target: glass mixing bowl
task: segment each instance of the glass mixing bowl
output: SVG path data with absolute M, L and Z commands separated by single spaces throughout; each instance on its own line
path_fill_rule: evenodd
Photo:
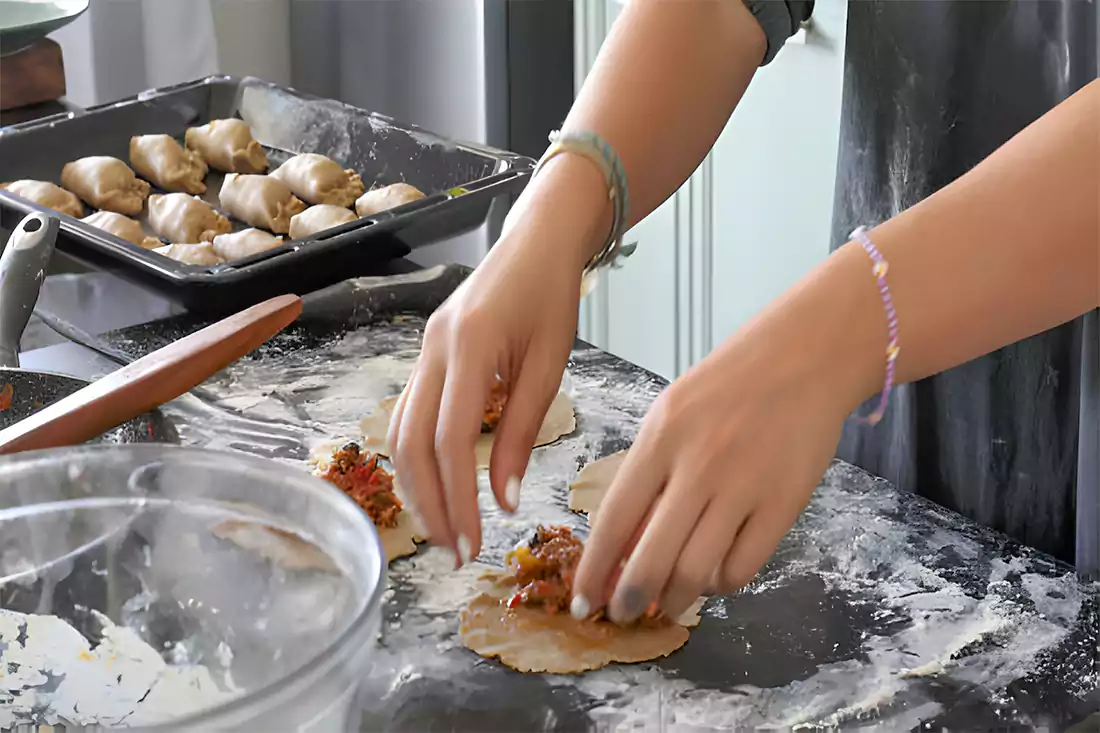
M 353 702 L 359 682 L 368 672 L 379 629 L 385 562 L 377 532 L 367 516 L 341 492 L 294 466 L 238 455 L 160 445 L 105 445 L 29 453 L 0 459 L 0 730 L 19 724 L 62 724 L 69 730 L 98 726 L 173 731 L 262 730 L 281 731 L 348 731 L 359 724 Z

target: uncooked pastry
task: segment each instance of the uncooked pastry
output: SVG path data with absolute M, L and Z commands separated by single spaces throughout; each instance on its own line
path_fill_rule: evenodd
M 541 609 L 524 606 L 509 609 L 506 604 L 514 588 L 503 574 L 486 574 L 482 592 L 467 604 L 460 614 L 459 634 L 463 645 L 485 658 L 497 658 L 508 667 L 526 673 L 573 674 L 600 668 L 613 663 L 637 663 L 664 657 L 682 647 L 690 637 L 689 627 L 698 624 L 700 600 L 674 623 L 653 627 L 638 626 L 620 627 L 607 620 L 576 621 L 567 613 L 551 615 Z
M 363 194 L 355 203 L 356 214 L 361 218 L 366 217 L 424 198 L 425 194 L 412 185 L 402 182 L 370 190 Z
M 205 178 L 208 171 L 207 163 L 197 151 L 184 149 L 172 136 L 164 134 L 150 134 L 131 137 L 129 149 L 130 163 L 139 175 L 166 191 L 181 191 L 192 194 L 201 194 L 206 191 Z
M 357 220 L 355 214 L 347 208 L 333 205 L 322 204 L 313 206 L 294 216 L 290 222 L 289 236 L 293 240 L 305 238 L 322 231 Z
M 81 219 L 86 223 L 146 249 L 154 249 L 164 245 L 162 241 L 145 233 L 140 223 L 133 219 L 114 212 L 104 211 L 99 211 Z
M 48 182 L 25 179 L 21 179 L 10 183 L 0 184 L 0 188 L 4 189 L 22 198 L 58 212 L 76 218 L 82 217 L 84 213 L 84 207 L 79 197 L 55 184 Z
M 334 161 L 323 155 L 306 153 L 297 155 L 287 161 L 270 174 L 282 181 L 301 199 L 311 204 L 328 204 L 349 209 L 366 190 L 361 177 L 353 170 L 346 170 Z
M 332 559 L 313 543 L 298 535 L 264 523 L 234 520 L 226 520 L 214 526 L 211 531 L 218 538 L 230 541 L 242 548 L 256 553 L 287 570 L 319 570 L 329 572 L 335 572 L 337 568 Z
M 573 432 L 576 428 L 576 420 L 572 401 L 568 394 L 559 391 L 552 402 L 536 437 L 534 447 L 549 445 L 560 438 Z M 389 425 L 398 397 L 394 396 L 382 400 L 374 411 L 362 420 L 360 426 L 364 437 L 363 444 L 366 449 L 387 457 L 391 454 L 386 441 Z M 484 433 L 479 435 L 475 446 L 476 468 L 489 468 L 494 433 Z
M 156 248 L 152 251 L 181 263 L 200 266 L 211 266 L 224 263 L 222 259 L 214 252 L 213 245 L 209 242 L 191 244 L 178 243 Z
M 182 193 L 152 195 L 149 199 L 149 224 L 156 233 L 171 243 L 182 243 L 211 242 L 216 235 L 229 232 L 232 226 L 228 219 L 219 213 L 205 201 L 197 197 Z
M 68 163 L 62 169 L 61 184 L 93 207 L 132 216 L 140 213 L 150 192 L 150 184 L 138 178 L 130 167 L 119 159 L 107 156 L 90 156 Z
M 250 228 L 240 231 L 216 235 L 213 240 L 213 247 L 216 254 L 227 261 L 233 261 L 266 251 L 282 244 L 284 239 L 263 230 L 254 228 Z
M 209 166 L 224 172 L 237 173 L 261 173 L 267 170 L 268 162 L 265 150 L 252 136 L 251 128 L 242 120 L 234 118 L 213 121 L 203 126 L 188 129 L 185 134 L 185 143 L 188 148 L 198 151 Z
M 269 176 L 230 173 L 226 175 L 220 193 L 221 206 L 231 215 L 255 227 L 259 227 L 278 234 L 285 234 L 289 232 L 291 218 L 305 210 L 306 206 L 283 182 Z
M 597 510 L 627 455 L 627 450 L 622 450 L 586 465 L 579 473 L 576 480 L 570 484 L 569 509 L 587 514 L 590 522 L 594 521 Z

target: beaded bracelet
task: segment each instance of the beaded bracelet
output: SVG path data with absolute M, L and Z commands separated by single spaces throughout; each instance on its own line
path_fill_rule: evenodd
M 636 245 L 623 246 L 622 239 L 625 232 L 629 209 L 629 191 L 625 169 L 617 153 L 603 138 L 593 132 L 581 132 L 563 133 L 554 130 L 550 135 L 551 144 L 538 163 L 533 173 L 533 179 L 552 158 L 565 153 L 578 154 L 594 163 L 604 176 L 609 190 L 608 196 L 613 208 L 613 216 L 611 230 L 606 243 L 587 263 L 582 274 L 582 298 L 595 286 L 594 273 L 602 267 L 612 265 L 621 256 L 626 257 L 633 253 Z
M 851 238 L 860 244 L 873 263 L 872 271 L 876 279 L 879 292 L 882 299 L 887 321 L 888 343 L 886 351 L 886 360 L 885 381 L 878 406 L 873 413 L 859 420 L 875 426 L 882 418 L 886 410 L 890 394 L 894 386 L 896 360 L 900 352 L 899 331 L 897 314 L 886 276 L 889 270 L 889 264 L 873 243 L 866 228 L 861 226 L 851 234 Z

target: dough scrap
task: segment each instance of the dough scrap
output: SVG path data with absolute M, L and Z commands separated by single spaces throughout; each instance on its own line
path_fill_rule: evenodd
M 192 244 L 178 243 L 156 248 L 152 251 L 179 262 L 199 266 L 210 266 L 222 264 L 223 260 L 216 254 L 210 241 Z
M 347 209 L 354 205 L 356 199 L 364 193 L 365 187 L 360 175 L 353 170 L 343 168 L 334 161 L 323 155 L 306 153 L 297 155 L 288 160 L 270 174 L 285 183 L 297 197 L 308 203 L 317 205 L 322 204 L 338 206 Z
M 387 186 L 370 190 L 365 193 L 355 201 L 355 209 L 358 216 L 363 218 L 424 198 L 425 194 L 415 187 L 406 183 L 396 183 Z
M 90 156 L 68 163 L 63 167 L 61 178 L 62 187 L 71 191 L 93 207 L 132 216 L 139 214 L 142 210 L 151 188 L 149 183 L 139 179 L 128 165 L 117 158 L 106 156 Z
M 82 219 L 86 223 L 146 249 L 154 249 L 165 245 L 162 241 L 145 233 L 140 223 L 133 219 L 113 212 L 105 211 L 98 211 Z
M 213 240 L 213 247 L 216 254 L 226 261 L 233 261 L 266 251 L 282 244 L 284 239 L 263 230 L 254 228 L 217 235 Z
M 627 454 L 627 450 L 622 450 L 588 464 L 581 469 L 575 481 L 570 484 L 569 509 L 578 512 L 587 514 L 590 522 L 594 521 L 598 507 L 611 485 Z
M 572 674 L 597 669 L 613 663 L 638 663 L 664 657 L 681 648 L 691 634 L 682 621 L 691 620 L 690 611 L 678 621 L 657 627 L 620 627 L 607 620 L 576 621 L 568 614 L 549 615 L 541 609 L 522 606 L 510 610 L 506 604 L 511 589 L 494 574 L 486 574 L 491 585 L 467 604 L 460 614 L 459 634 L 463 645 L 485 658 L 497 658 L 508 667 L 526 673 Z
M 185 193 L 155 194 L 149 198 L 149 224 L 156 233 L 173 244 L 179 243 L 184 244 L 210 241 L 219 234 L 230 232 L 232 226 L 228 219 L 203 200 Z
M 180 191 L 192 194 L 203 194 L 206 190 L 205 177 L 208 171 L 208 165 L 197 151 L 184 149 L 172 136 L 164 134 L 149 134 L 131 137 L 129 148 L 130 163 L 138 174 L 161 189 L 168 191 Z
M 84 206 L 79 197 L 67 190 L 50 182 L 22 179 L 9 183 L 0 184 L 0 188 L 27 200 L 60 213 L 76 218 L 84 217 Z
M 188 129 L 185 134 L 185 146 L 200 153 L 208 165 L 218 170 L 229 173 L 261 173 L 267 170 L 268 164 L 266 151 L 254 138 L 248 124 L 236 117 L 212 121 L 206 125 Z
M 551 404 L 541 427 L 536 437 L 534 448 L 551 444 L 560 438 L 573 432 L 576 428 L 576 419 L 572 399 L 564 392 L 558 392 Z M 390 448 L 387 443 L 388 428 L 398 397 L 394 396 L 382 400 L 374 411 L 362 420 L 360 425 L 363 436 L 363 447 L 385 457 L 390 457 Z M 480 434 L 475 446 L 476 467 L 480 469 L 489 468 L 494 433 Z
M 259 227 L 278 234 L 289 233 L 291 218 L 305 210 L 306 206 L 282 181 L 268 176 L 230 173 L 226 175 L 219 195 L 221 205 L 230 215 L 255 227 Z
M 211 531 L 218 538 L 232 542 L 243 549 L 255 552 L 276 564 L 288 570 L 319 570 L 329 572 L 336 572 L 337 568 L 333 560 L 316 545 L 296 534 L 263 523 L 237 520 L 226 520 L 214 526 Z
M 319 232 L 357 220 L 355 214 L 347 208 L 326 204 L 319 204 L 308 208 L 290 219 L 289 236 L 293 240 L 309 237 Z
M 403 509 L 397 516 L 397 525 L 391 528 L 381 527 L 376 527 L 382 544 L 387 564 L 399 558 L 415 554 L 417 550 L 416 540 L 417 536 L 415 529 L 416 522 L 407 510 Z

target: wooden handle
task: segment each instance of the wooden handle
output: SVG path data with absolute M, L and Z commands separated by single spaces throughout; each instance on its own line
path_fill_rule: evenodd
M 252 351 L 278 333 L 298 317 L 302 306 L 300 298 L 292 294 L 271 299 L 225 319 L 150 354 L 108 375 L 0 432 L 0 454 L 79 444 L 180 396 L 241 357 Z

